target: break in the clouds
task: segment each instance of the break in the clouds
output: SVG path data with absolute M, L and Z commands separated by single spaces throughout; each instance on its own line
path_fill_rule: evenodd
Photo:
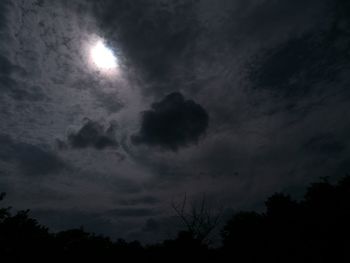
M 209 120 L 209 115 L 203 107 L 192 100 L 186 100 L 182 94 L 178 92 L 175 92 L 168 95 L 160 101 L 152 104 L 151 109 L 143 112 L 141 126 L 139 133 L 133 136 L 132 141 L 136 144 L 147 144 L 153 146 L 159 146 L 166 149 L 176 150 L 180 147 L 187 146 L 193 143 L 197 143 L 200 138 L 205 132 L 208 126 Z

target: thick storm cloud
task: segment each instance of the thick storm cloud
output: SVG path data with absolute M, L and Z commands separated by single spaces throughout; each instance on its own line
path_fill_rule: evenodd
M 131 138 L 135 144 L 146 144 L 152 146 L 159 146 L 165 149 L 169 149 L 175 151 L 180 147 L 188 146 L 193 143 L 197 143 L 208 127 L 209 118 L 208 114 L 203 107 L 192 100 L 186 100 L 182 94 L 178 92 L 175 92 L 168 95 L 162 100 L 151 105 L 151 110 L 147 110 L 142 113 L 142 118 L 141 127 L 139 133 Z

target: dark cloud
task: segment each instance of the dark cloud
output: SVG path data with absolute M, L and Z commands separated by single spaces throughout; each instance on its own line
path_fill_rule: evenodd
M 133 194 L 135 195 L 140 193 L 143 189 L 142 185 L 130 179 L 122 178 L 115 178 L 113 183 L 112 184 L 115 189 L 115 191 L 121 194 Z
M 138 77 L 144 78 L 145 80 L 158 83 L 150 86 L 153 90 L 169 90 L 169 86 L 173 87 L 179 79 L 187 78 L 191 76 L 191 66 L 194 53 L 192 52 L 199 32 L 200 31 L 196 12 L 196 1 L 191 0 L 167 1 L 150 1 L 140 0 L 136 1 L 120 0 L 115 1 L 111 0 L 93 2 L 93 9 L 101 29 L 109 40 L 114 46 L 123 56 L 124 61 L 127 65 L 137 69 Z
M 2 90 L 2 92 L 6 93 L 15 98 L 21 98 L 21 93 L 18 88 L 18 84 L 16 80 L 15 81 L 11 75 L 18 70 L 18 67 L 14 66 L 7 58 L 1 55 L 0 56 L 0 90 Z
M 159 227 L 159 222 L 156 220 L 152 218 L 151 218 L 147 220 L 143 228 L 142 227 L 142 231 L 147 232 L 154 232 L 158 230 L 160 226 Z
M 40 7 L 42 7 L 44 4 L 44 0 L 38 0 L 34 2 L 34 5 L 36 5 Z
M 94 121 L 87 119 L 82 127 L 78 131 L 70 133 L 68 136 L 68 142 L 71 147 L 76 148 L 83 148 L 92 147 L 96 149 L 100 150 L 104 149 L 108 147 L 118 147 L 118 143 L 115 137 L 115 125 L 111 123 L 107 129 L 101 124 L 96 121 Z
M 7 22 L 6 16 L 7 16 L 8 7 L 9 1 L 5 0 L 4 0 L 0 2 L 0 30 L 1 30 L 6 26 Z
M 120 205 L 127 206 L 144 205 L 153 205 L 159 203 L 159 202 L 158 198 L 151 196 L 141 196 L 143 197 L 135 198 L 124 199 L 119 202 Z
M 332 175 L 336 178 L 338 178 L 342 176 L 349 175 L 350 173 L 350 159 L 346 157 L 345 159 L 341 161 L 338 167 L 333 173 Z
M 151 208 L 116 208 L 118 209 L 114 209 L 107 212 L 108 215 L 118 217 L 138 217 L 153 216 L 159 214 L 159 211 Z
M 41 148 L 38 146 L 26 143 L 14 141 L 10 136 L 6 135 L 0 135 L 0 159 L 7 162 L 16 162 L 21 172 L 26 175 L 43 175 L 60 172 L 64 169 L 69 168 L 67 164 L 52 152 Z
M 143 111 L 142 118 L 141 128 L 138 134 L 133 136 L 132 140 L 134 144 L 145 144 L 153 146 L 159 146 L 165 149 L 169 149 L 175 151 L 180 147 L 187 146 L 192 143 L 196 143 L 204 133 L 208 127 L 209 117 L 207 113 L 203 107 L 192 100 L 186 100 L 180 92 L 175 92 L 168 95 L 162 100 L 151 105 L 151 110 Z
M 253 88 L 260 89 L 268 89 L 274 92 L 274 95 L 289 97 L 303 96 L 309 94 L 316 84 L 318 84 L 322 81 L 326 81 L 330 82 L 334 81 L 339 71 L 339 61 L 337 61 L 337 54 L 339 59 L 340 53 L 330 45 L 324 41 L 319 42 L 315 36 L 308 35 L 295 39 L 291 39 L 277 47 L 273 47 L 264 54 L 261 63 L 257 62 L 252 63 L 256 66 L 250 73 L 250 78 L 254 84 Z
M 108 111 L 112 113 L 115 113 L 120 111 L 125 105 L 117 99 L 117 94 L 108 94 L 101 92 L 95 92 L 95 94 L 96 98 L 100 101 L 99 105 L 102 107 L 103 107 Z
M 335 81 L 346 65 L 349 66 L 350 50 L 350 36 L 349 32 L 350 28 L 350 20 L 346 15 L 349 9 L 349 5 L 343 1 L 339 0 L 334 4 L 329 5 L 332 15 L 330 21 L 326 26 L 313 28 L 300 36 L 289 38 L 278 46 L 274 46 L 266 50 L 259 54 L 257 59 L 253 60 L 250 65 L 250 79 L 253 84 L 253 88 L 260 89 L 267 89 L 274 92 L 274 95 L 296 98 L 302 96 L 309 95 L 311 91 L 321 93 L 314 89 L 322 82 L 331 83 Z
M 7 58 L 1 55 L 0 56 L 0 90 L 4 93 L 12 97 L 13 99 L 21 101 L 23 100 L 34 101 L 41 101 L 47 98 L 46 97 L 42 90 L 40 86 L 35 85 L 33 86 L 29 86 L 22 82 L 17 79 L 16 75 L 26 74 L 24 69 L 19 66 L 15 65 Z
M 305 150 L 314 152 L 327 155 L 330 156 L 337 155 L 345 151 L 346 147 L 345 143 L 342 142 L 338 140 L 336 136 L 330 133 L 326 133 L 328 134 L 323 134 L 316 136 L 313 137 L 306 142 L 303 146 Z

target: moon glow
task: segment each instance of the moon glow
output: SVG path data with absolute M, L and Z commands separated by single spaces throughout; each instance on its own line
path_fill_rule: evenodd
M 104 42 L 100 40 L 94 45 L 93 45 L 90 52 L 91 58 L 94 64 L 99 70 L 103 71 L 116 69 L 118 65 L 116 56 L 114 54 L 112 50 L 106 46 Z

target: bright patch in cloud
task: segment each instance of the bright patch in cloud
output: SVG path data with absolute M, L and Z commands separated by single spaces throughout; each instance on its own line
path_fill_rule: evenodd
M 103 41 L 99 40 L 91 49 L 91 57 L 94 64 L 101 70 L 109 70 L 117 68 L 117 59 L 114 54 L 113 51 L 106 46 Z

